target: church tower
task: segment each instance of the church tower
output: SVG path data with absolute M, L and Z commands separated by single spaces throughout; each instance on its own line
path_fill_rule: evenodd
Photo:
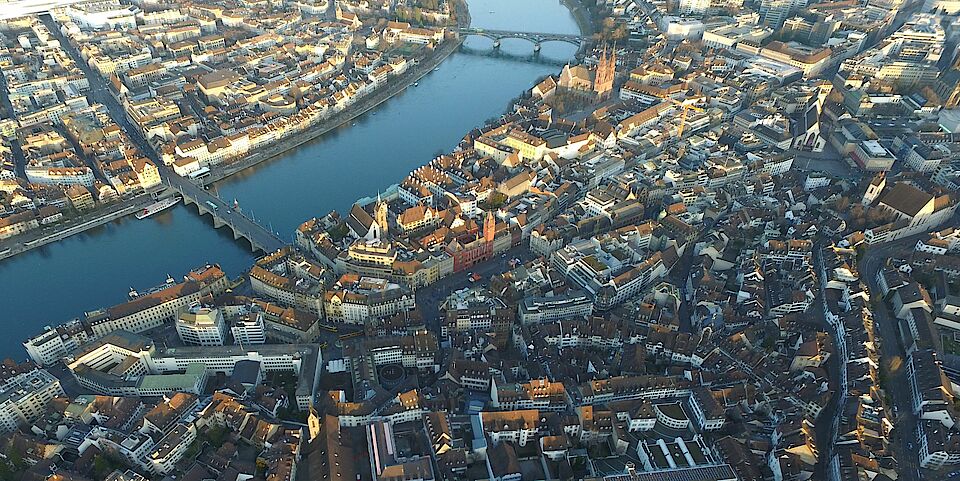
M 870 206 L 876 199 L 886 186 L 886 181 L 884 172 L 880 172 L 874 177 L 868 185 L 861 202 L 865 206 Z
M 495 238 L 496 230 L 496 221 L 492 211 L 488 211 L 487 215 L 484 222 L 483 233 L 485 242 L 492 244 Z
M 311 403 L 309 410 L 308 421 L 308 432 L 309 436 L 308 441 L 311 441 L 319 436 L 321 432 L 322 426 L 319 414 L 316 409 Z
M 605 46 L 603 52 L 597 66 L 594 83 L 594 91 L 599 98 L 605 98 L 613 91 L 613 84 L 616 72 L 616 52 L 614 48 L 609 57 Z
M 375 208 L 375 221 L 379 228 L 379 236 L 381 240 L 387 238 L 388 229 L 387 208 L 387 204 L 383 201 L 378 193 L 378 199 Z

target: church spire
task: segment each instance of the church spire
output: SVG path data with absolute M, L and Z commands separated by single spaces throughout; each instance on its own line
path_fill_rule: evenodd
M 377 201 L 375 207 L 375 215 L 374 219 L 379 229 L 379 239 L 383 240 L 387 238 L 388 230 L 387 205 L 382 199 L 381 195 L 378 191 Z
M 605 43 L 599 60 L 594 78 L 594 92 L 600 98 L 604 98 L 613 90 L 613 82 L 615 77 L 616 61 L 616 49 L 614 48 L 609 57 L 608 55 L 607 46 Z

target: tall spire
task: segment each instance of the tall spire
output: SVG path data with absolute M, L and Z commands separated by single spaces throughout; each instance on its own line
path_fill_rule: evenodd
M 494 241 L 496 233 L 496 220 L 492 210 L 487 212 L 487 215 L 485 219 L 484 224 L 483 232 L 484 238 L 487 243 L 491 243 Z
M 388 229 L 387 206 L 383 201 L 380 193 L 378 191 L 377 202 L 375 206 L 374 219 L 379 228 L 379 239 L 383 240 L 387 238 Z
M 603 98 L 612 91 L 616 65 L 616 55 L 615 48 L 612 54 L 612 58 L 608 56 L 606 42 L 603 47 L 602 55 L 599 60 L 594 78 L 594 92 L 598 97 Z

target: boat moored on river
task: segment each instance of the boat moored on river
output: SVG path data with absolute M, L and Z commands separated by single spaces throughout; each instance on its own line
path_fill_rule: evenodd
M 146 207 L 136 214 L 136 218 L 141 220 L 172 207 L 181 201 L 183 199 L 178 196 L 163 199 L 152 204 Z

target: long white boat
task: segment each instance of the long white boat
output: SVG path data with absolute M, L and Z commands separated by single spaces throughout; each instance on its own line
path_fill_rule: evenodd
M 182 198 L 178 196 L 167 198 L 156 202 L 146 207 L 135 215 L 137 219 L 143 219 L 151 216 L 157 213 L 172 207 L 182 200 Z

